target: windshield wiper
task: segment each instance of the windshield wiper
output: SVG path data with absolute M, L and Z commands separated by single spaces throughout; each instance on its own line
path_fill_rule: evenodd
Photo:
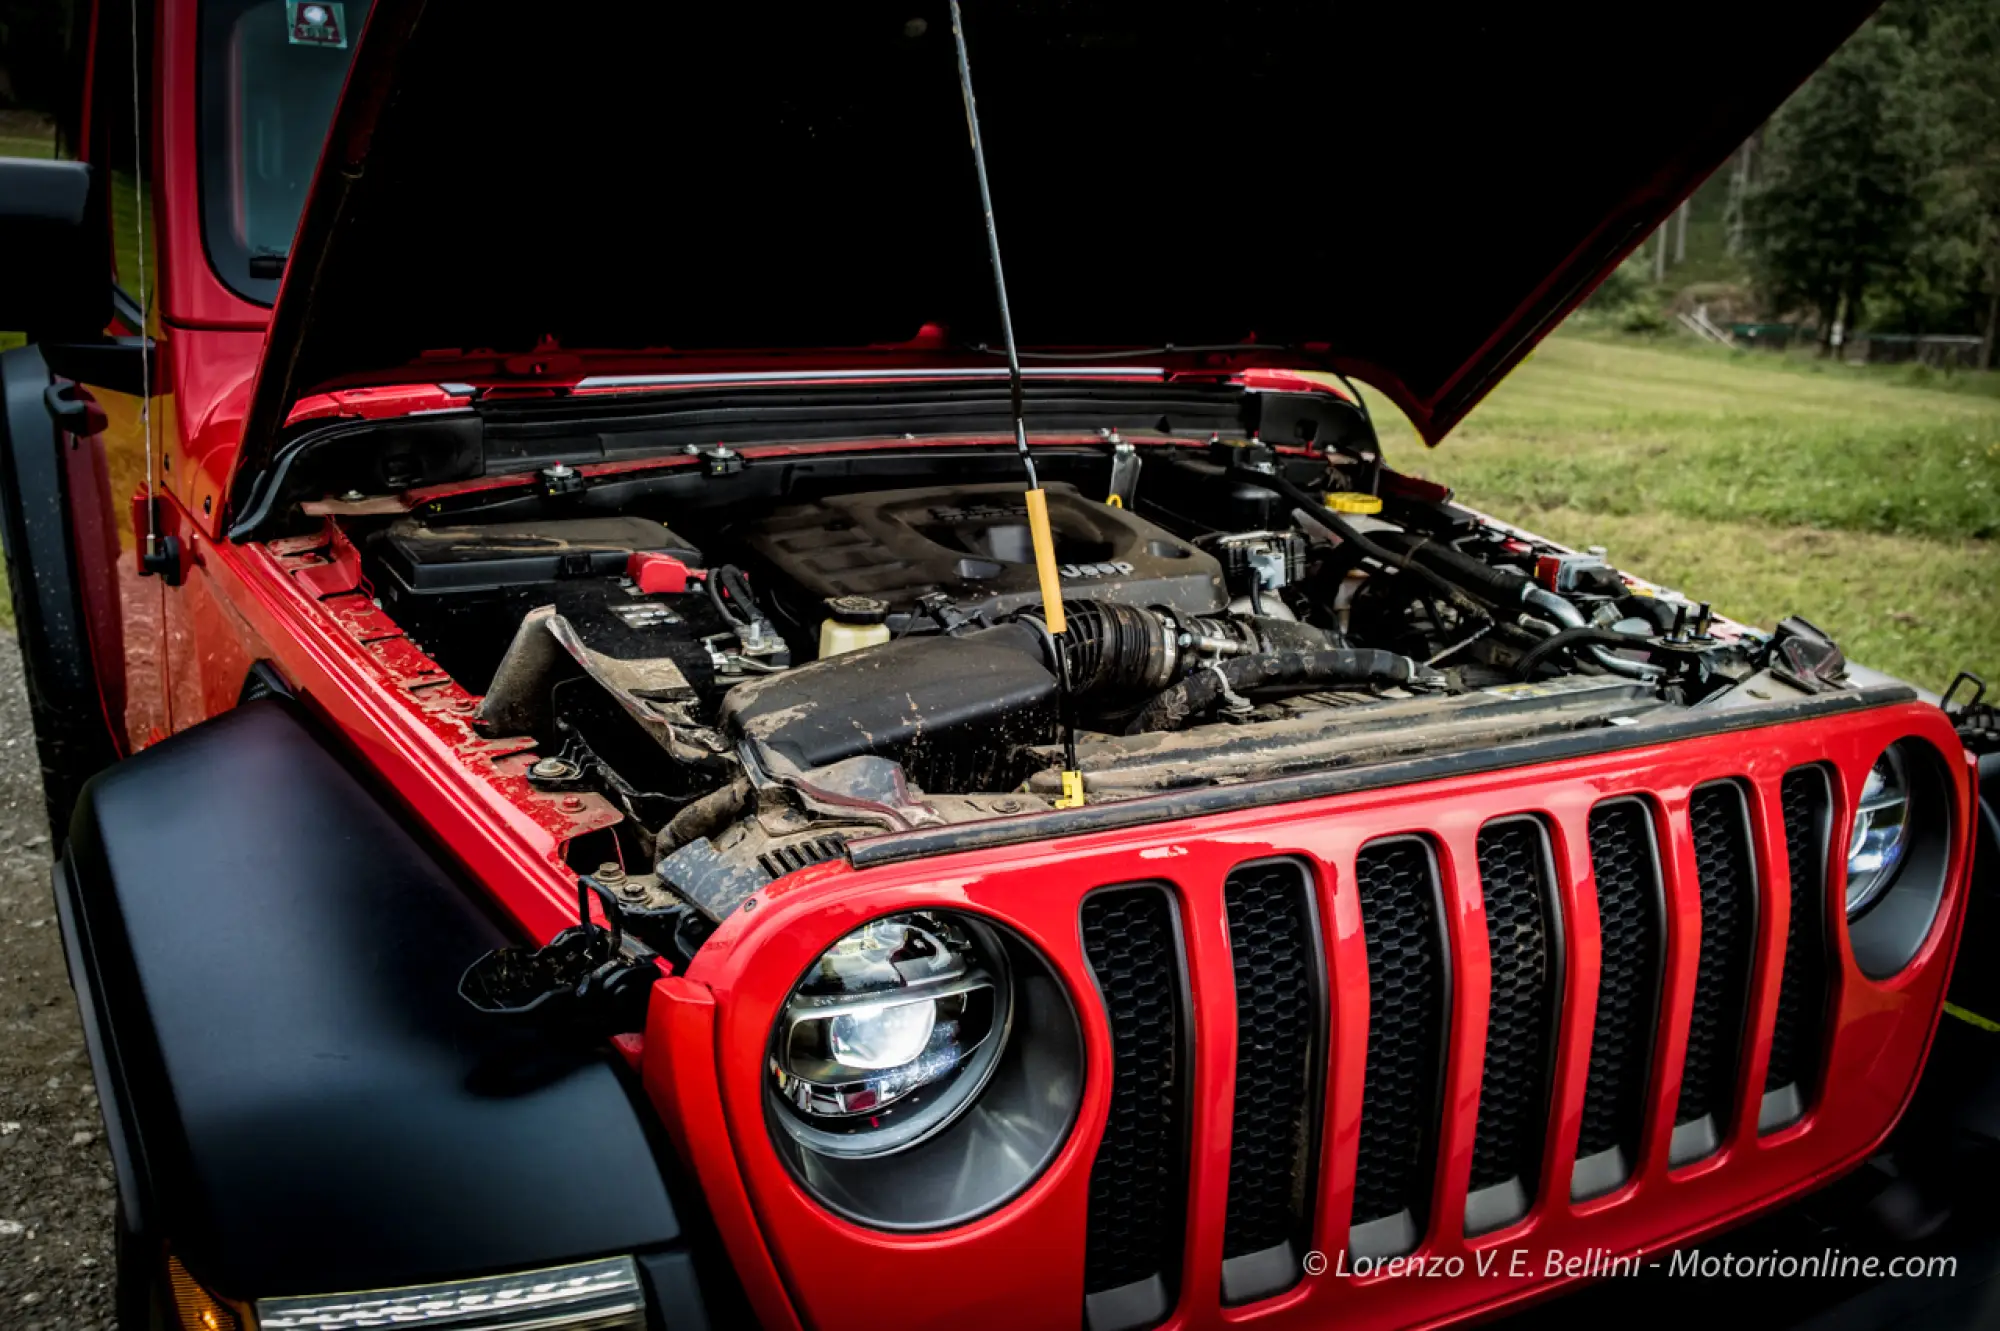
M 287 252 L 267 250 L 258 250 L 251 254 L 248 260 L 249 275 L 254 279 L 263 280 L 280 280 L 283 276 L 288 258 Z

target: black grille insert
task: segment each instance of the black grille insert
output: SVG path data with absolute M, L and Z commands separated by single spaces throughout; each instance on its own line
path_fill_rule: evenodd
M 1645 1124 L 1646 1100 L 1664 958 L 1664 902 L 1652 811 L 1641 799 L 1628 797 L 1599 803 L 1589 814 L 1588 833 L 1599 918 L 1600 967 L 1591 1050 L 1572 1187 L 1577 1198 L 1599 1195 L 1624 1182 L 1636 1157 Z
M 1677 1164 L 1711 1154 L 1729 1125 L 1739 1083 L 1739 1064 L 1756 929 L 1756 886 L 1747 810 L 1742 790 L 1735 782 L 1718 782 L 1696 788 L 1691 798 L 1689 812 L 1701 907 L 1700 948 L 1672 1157 Z
M 1826 919 L 1827 851 L 1830 823 L 1830 790 L 1824 770 L 1808 765 L 1788 772 L 1781 783 L 1781 807 L 1790 880 L 1790 910 L 1782 974 L 1772 1033 L 1761 1124 L 1767 1130 L 1795 1120 L 1808 1107 L 1819 1074 L 1827 992 Z
M 1431 846 L 1416 837 L 1398 837 L 1369 842 L 1358 852 L 1355 872 L 1369 972 L 1370 1005 L 1365 1080 L 1349 1247 L 1361 1255 L 1384 1255 L 1409 1250 L 1423 1234 L 1434 1166 L 1434 1139 L 1440 1103 L 1448 988 L 1439 876 Z
M 1106 1126 L 1091 1170 L 1085 1256 L 1086 1324 L 1096 1331 L 1126 1331 L 1163 1321 L 1174 1304 L 1183 1234 L 1187 1106 L 1187 1037 L 1182 964 L 1175 911 L 1166 891 L 1144 886 L 1097 891 L 1085 899 L 1081 913 L 1082 943 L 1105 1009 L 1114 1058 Z
M 1538 820 L 1523 817 L 1489 823 L 1478 833 L 1477 850 L 1491 965 L 1488 1025 L 1466 1219 L 1468 1232 L 1484 1232 L 1524 1216 L 1538 1183 L 1549 1100 L 1549 1083 L 1560 978 L 1560 933 L 1546 832 Z
M 1235 986 L 1238 1040 L 1228 1193 L 1224 1234 L 1223 1301 L 1234 1305 L 1275 1294 L 1297 1282 L 1309 1243 L 1316 1139 L 1322 1104 L 1325 1015 L 1323 968 L 1309 878 L 1303 867 L 1294 861 L 1272 861 L 1237 867 L 1225 882 L 1225 899 Z

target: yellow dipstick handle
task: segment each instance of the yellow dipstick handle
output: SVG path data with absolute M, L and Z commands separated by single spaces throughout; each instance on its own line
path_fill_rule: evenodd
M 1052 634 L 1061 635 L 1067 631 L 1046 494 L 1040 487 L 1026 490 L 1025 499 L 1033 549 L 1047 626 Z

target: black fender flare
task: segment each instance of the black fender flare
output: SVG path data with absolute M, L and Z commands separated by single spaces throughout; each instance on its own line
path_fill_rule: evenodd
M 1960 935 L 1944 1014 L 1939 1022 L 1914 1102 L 1896 1132 L 1897 1152 L 1904 1168 L 1932 1193 L 1949 1195 L 1962 1175 L 1953 1152 L 1955 1143 L 1975 1140 L 1988 1149 L 2000 1142 L 2000 972 L 1987 961 L 2000 946 L 2000 751 L 1980 756 L 1973 805 L 1972 852 Z
M 327 744 L 296 702 L 268 697 L 247 703 L 107 769 L 83 788 L 55 878 L 58 911 L 117 1173 L 122 1233 L 136 1252 L 171 1250 L 200 1282 L 230 1299 L 377 1289 L 634 1253 L 651 1288 L 656 1326 L 706 1326 L 705 1295 L 733 1306 L 727 1263 L 696 1259 L 710 1234 L 699 1198 L 676 1176 L 656 1119 L 621 1061 L 606 1048 L 552 1049 L 470 1009 L 455 992 L 460 973 L 484 951 L 513 940 L 484 905 Z M 121 1313 L 141 1297 L 121 1275 Z
M 0 354 L 0 530 L 53 838 L 59 840 L 83 781 L 119 756 L 104 715 L 77 568 L 64 439 L 49 416 L 43 397 L 53 381 L 38 348 L 26 345 Z

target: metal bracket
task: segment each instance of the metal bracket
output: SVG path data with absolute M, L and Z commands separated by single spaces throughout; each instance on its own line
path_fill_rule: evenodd
M 642 1030 L 651 988 L 659 973 L 653 951 L 625 936 L 622 912 L 615 894 L 587 874 L 578 878 L 579 924 L 560 933 L 542 948 L 506 947 L 485 954 L 464 971 L 459 987 L 460 998 L 484 1014 L 548 1027 L 592 1040 Z M 593 896 L 601 903 L 607 924 L 592 922 L 590 904 Z
M 742 471 L 745 465 L 744 457 L 734 449 L 719 445 L 687 445 L 685 453 L 703 458 L 704 472 L 711 477 L 732 475 Z
M 1112 447 L 1111 471 L 1107 502 L 1126 509 L 1133 508 L 1142 462 L 1134 445 L 1117 437 L 1115 430 L 1110 436 Z

